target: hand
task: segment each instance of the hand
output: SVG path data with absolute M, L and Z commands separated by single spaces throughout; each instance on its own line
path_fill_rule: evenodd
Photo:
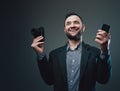
M 97 32 L 95 40 L 99 45 L 101 50 L 104 52 L 108 51 L 110 42 L 110 33 L 105 32 L 107 31 L 102 30 L 98 30 L 98 34 Z
M 35 51 L 36 53 L 40 54 L 44 52 L 44 42 L 42 42 L 40 41 L 44 38 L 41 36 L 37 36 L 39 37 L 34 38 L 32 43 L 31 46 Z

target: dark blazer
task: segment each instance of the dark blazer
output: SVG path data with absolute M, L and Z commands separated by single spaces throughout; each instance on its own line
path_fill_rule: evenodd
M 80 91 L 95 91 L 95 86 L 97 81 L 98 82 L 102 84 L 107 83 L 110 77 L 111 73 L 111 67 L 110 56 L 108 55 L 103 59 L 100 58 L 100 50 L 97 48 L 96 48 L 84 43 L 82 43 L 82 55 L 80 67 L 80 82 L 79 87 Z M 38 60 L 38 66 L 42 77 L 45 82 L 49 85 L 54 85 L 54 91 L 68 91 L 67 77 L 66 66 L 66 53 L 67 53 L 66 49 L 67 45 L 64 46 L 56 49 L 51 52 L 50 52 L 49 56 L 49 60 L 48 61 L 46 57 L 43 58 L 43 60 Z

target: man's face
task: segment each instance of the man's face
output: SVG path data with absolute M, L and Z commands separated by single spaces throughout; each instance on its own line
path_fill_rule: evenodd
M 82 22 L 79 17 L 75 15 L 72 15 L 68 17 L 65 21 L 65 30 L 64 28 L 65 33 L 69 39 L 73 40 L 77 40 L 80 39 L 81 33 L 82 32 L 84 31 L 83 27 L 85 26 L 82 24 Z

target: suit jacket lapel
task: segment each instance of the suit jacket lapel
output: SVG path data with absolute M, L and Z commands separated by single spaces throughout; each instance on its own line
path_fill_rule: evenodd
M 66 61 L 66 53 L 67 53 L 66 49 L 67 45 L 63 47 L 59 52 L 59 62 L 61 70 L 64 80 L 67 86 L 67 74 Z M 80 71 L 80 80 L 81 80 L 85 71 L 85 70 L 89 56 L 90 56 L 90 51 L 89 53 L 88 48 L 83 42 L 82 44 L 82 54 L 81 58 Z
M 87 51 L 87 47 L 83 42 L 82 44 L 82 54 L 81 58 L 80 71 L 80 80 L 81 80 L 85 71 L 85 70 L 89 56 L 90 54 L 88 50 Z
M 59 60 L 60 68 L 62 69 L 60 69 L 62 73 L 64 80 L 66 83 L 67 86 L 67 74 L 66 61 L 66 55 L 67 51 L 66 50 L 66 46 L 65 46 L 60 50 L 59 55 Z

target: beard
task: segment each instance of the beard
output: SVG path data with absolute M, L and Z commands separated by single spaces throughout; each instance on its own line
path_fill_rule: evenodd
M 81 31 L 80 31 L 74 36 L 73 36 L 69 33 L 67 32 L 65 33 L 68 39 L 77 41 L 80 40 L 81 35 Z

